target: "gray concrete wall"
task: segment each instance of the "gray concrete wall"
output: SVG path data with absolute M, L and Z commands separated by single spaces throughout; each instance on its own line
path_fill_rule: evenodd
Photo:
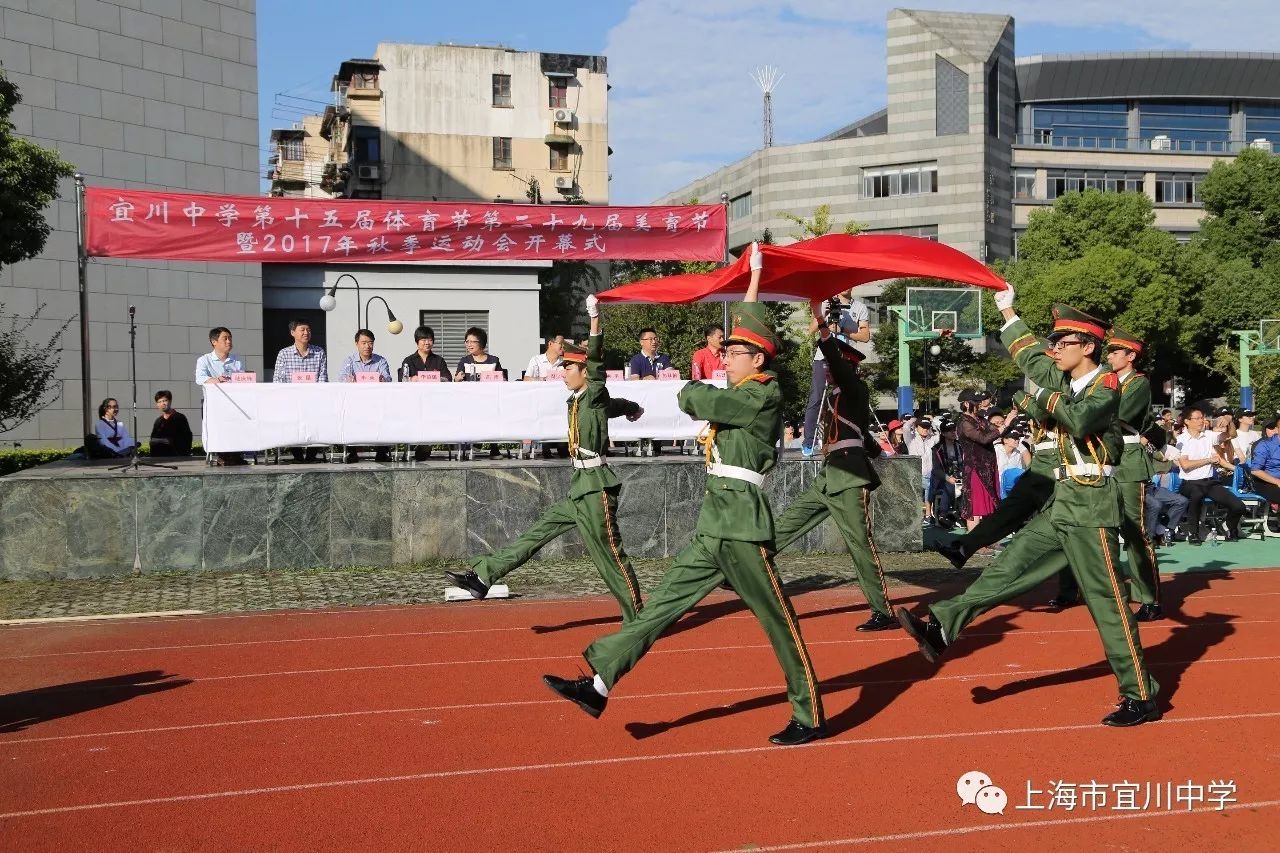
M 500 466 L 431 462 L 414 467 L 264 466 L 228 471 L 209 469 L 143 476 L 113 476 L 104 470 L 59 463 L 0 479 L 0 579 L 43 579 L 125 575 L 132 572 L 136 542 L 143 572 L 401 566 L 439 558 L 465 558 L 504 546 L 529 527 L 546 507 L 567 493 L 571 471 L 563 462 Z M 704 468 L 697 460 L 662 459 L 610 460 L 623 485 L 618 520 L 626 550 L 633 557 L 672 557 L 691 541 L 705 486 Z M 919 457 L 893 457 L 875 462 L 884 484 L 872 494 L 871 511 L 875 543 L 881 551 L 919 551 L 922 547 Z M 787 459 L 766 479 L 766 492 L 777 513 L 813 482 L 821 463 Z M 802 552 L 842 552 L 845 546 L 829 519 L 791 547 Z M 586 553 L 575 531 L 544 548 L 540 559 L 583 558 Z
M 64 0 L 0 0 L 0 64 L 24 97 L 12 116 L 17 134 L 57 150 L 81 172 L 89 185 L 141 189 L 178 189 L 255 195 L 259 193 L 255 0 Z M 174 391 L 176 406 L 198 415 L 199 397 L 193 382 L 194 360 L 208 349 L 207 330 L 221 324 L 234 330 L 236 350 L 257 370 L 262 361 L 260 265 L 150 262 L 98 259 L 88 265 L 92 399 L 113 396 L 130 405 L 128 305 L 137 308 L 140 424 L 149 430 L 151 395 L 162 387 Z M 54 230 L 41 256 L 0 270 L 0 299 L 5 313 L 30 316 L 42 303 L 46 307 L 31 336 L 40 342 L 78 311 L 74 194 L 69 179 L 47 215 Z M 77 445 L 82 441 L 79 322 L 75 320 L 62 338 L 59 400 L 26 425 L 0 435 L 0 446 L 16 441 L 27 447 Z

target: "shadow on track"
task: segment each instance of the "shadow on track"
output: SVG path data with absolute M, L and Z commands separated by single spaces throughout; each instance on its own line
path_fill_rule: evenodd
M 33 689 L 0 696 L 0 733 L 21 731 L 31 726 L 124 702 L 136 697 L 183 687 L 191 683 L 190 679 L 179 679 L 157 670 L 152 670 Z

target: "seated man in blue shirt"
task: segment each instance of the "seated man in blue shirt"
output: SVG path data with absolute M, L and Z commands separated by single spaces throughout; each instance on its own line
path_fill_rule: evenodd
M 243 361 L 231 352 L 232 346 L 232 335 L 229 329 L 219 326 L 211 329 L 208 336 L 213 351 L 200 357 L 197 362 L 195 370 L 195 382 L 201 386 L 230 382 L 232 374 L 244 372 Z M 242 465 L 246 464 L 242 454 L 236 453 L 218 453 L 218 465 L 229 466 Z
M 657 352 L 658 336 L 654 328 L 646 328 L 641 330 L 639 337 L 641 351 L 632 357 L 629 364 L 630 370 L 630 379 L 637 380 L 641 379 L 656 380 L 660 371 L 671 368 L 671 360 L 669 354 Z
M 1253 486 L 1253 491 L 1265 498 L 1274 508 L 1268 524 L 1272 532 L 1280 532 L 1280 516 L 1275 509 L 1280 506 L 1280 419 L 1273 418 L 1264 425 L 1265 437 L 1254 444 L 1249 464 Z
M 355 336 L 356 352 L 347 357 L 340 370 L 339 381 L 346 382 L 355 382 L 357 373 L 375 373 L 379 375 L 379 382 L 393 382 L 388 360 L 373 352 L 374 336 L 372 332 L 366 329 L 359 329 Z M 376 462 L 390 462 L 390 447 L 380 446 L 376 448 Z M 358 447 L 347 446 L 346 462 L 351 463 L 358 461 Z

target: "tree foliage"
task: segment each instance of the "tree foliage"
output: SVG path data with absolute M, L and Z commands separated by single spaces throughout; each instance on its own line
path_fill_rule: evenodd
M 834 226 L 830 212 L 830 204 L 821 204 L 815 208 L 813 217 L 806 219 L 789 212 L 782 212 L 780 216 L 798 226 L 800 230 L 796 232 L 792 232 L 790 236 L 796 241 L 822 236 L 831 232 Z M 864 226 L 860 223 L 851 221 L 842 226 L 843 233 L 851 235 L 859 233 Z M 770 239 L 764 242 L 773 242 Z
M 73 167 L 52 151 L 14 135 L 10 117 L 14 108 L 22 99 L 16 87 L 0 69 L 0 267 L 35 257 L 43 248 L 51 229 L 43 212 L 58 196 L 58 180 L 72 174 Z
M 64 322 L 42 345 L 31 344 L 27 334 L 38 320 L 43 305 L 30 318 L 4 314 L 4 306 L 0 303 L 0 433 L 14 429 L 57 400 L 60 394 L 60 384 L 55 379 L 60 360 L 60 337 L 71 321 Z

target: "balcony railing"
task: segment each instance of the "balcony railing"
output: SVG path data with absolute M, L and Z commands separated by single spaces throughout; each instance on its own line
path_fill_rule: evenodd
M 1147 138 L 1069 135 L 1057 135 L 1041 131 L 1033 133 L 1017 135 L 1015 144 L 1025 146 L 1095 150 L 1113 150 L 1137 152 L 1223 154 L 1234 154 L 1251 147 L 1258 148 L 1274 153 L 1280 153 L 1280 140 L 1204 140 L 1171 138 L 1166 136 Z

